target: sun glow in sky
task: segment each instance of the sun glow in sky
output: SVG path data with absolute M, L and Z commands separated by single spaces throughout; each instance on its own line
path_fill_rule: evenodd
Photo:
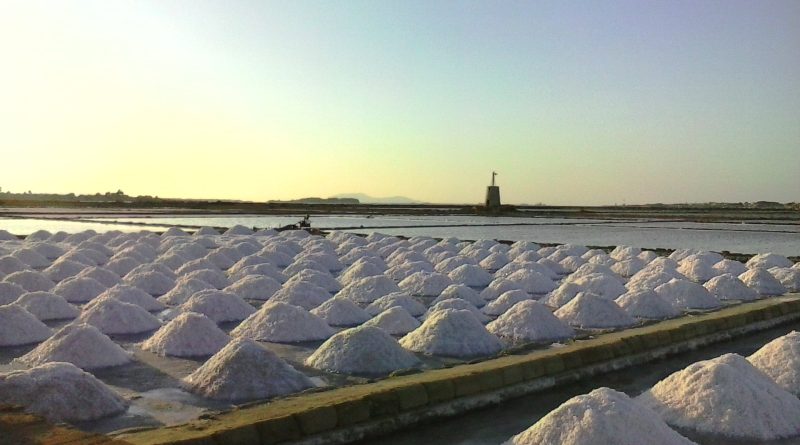
M 15 191 L 95 193 L 121 189 L 131 195 L 268 200 L 362 192 L 375 196 L 402 195 L 430 202 L 480 202 L 494 169 L 506 203 L 589 204 L 773 200 L 800 201 L 800 2 L 793 0 L 579 1 L 242 1 L 0 1 L 0 188 Z

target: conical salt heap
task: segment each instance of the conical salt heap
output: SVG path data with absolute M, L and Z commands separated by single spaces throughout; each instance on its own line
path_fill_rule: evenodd
M 130 273 L 124 277 L 124 281 L 129 285 L 137 287 L 150 295 L 156 297 L 163 295 L 170 291 L 176 284 L 174 279 L 158 271 L 152 270 L 135 273 Z
M 157 299 L 164 304 L 174 306 L 180 305 L 184 303 L 196 293 L 205 290 L 215 290 L 215 287 L 199 279 L 182 277 L 176 281 L 176 286 L 166 294 Z
M 12 303 L 16 301 L 19 297 L 27 292 L 26 290 L 19 286 L 13 283 L 9 283 L 0 281 L 0 306 Z
M 52 333 L 51 329 L 45 325 L 32 314 L 22 307 L 16 304 L 0 305 L 0 346 L 15 346 L 36 343 L 47 339 Z
M 755 267 L 742 274 L 738 277 L 741 281 L 760 295 L 765 295 L 769 296 L 782 295 L 786 293 L 786 289 L 780 281 L 771 274 L 767 269 L 760 267 Z
M 694 443 L 672 430 L 656 413 L 633 400 L 623 393 L 605 387 L 596 389 L 588 394 L 573 397 L 545 416 L 528 429 L 510 439 L 505 445 L 598 445 L 603 444 L 626 445 L 690 445 Z
M 4 403 L 22 406 L 27 412 L 39 415 L 51 422 L 74 422 L 95 420 L 124 412 L 127 408 L 127 402 L 94 376 L 69 363 L 58 362 L 44 364 L 25 371 L 14 371 L 7 374 L 0 374 L 0 392 Z
M 229 342 L 230 337 L 223 331 L 210 319 L 204 315 L 193 312 L 184 312 L 159 329 L 147 340 L 141 344 L 142 349 L 164 356 L 189 357 L 209 356 L 215 354 Z
M 747 358 L 751 363 L 775 381 L 779 386 L 795 395 L 800 395 L 800 332 L 793 331 L 788 334 L 773 340 Z
M 463 299 L 464 300 L 479 308 L 485 306 L 487 302 L 480 295 L 477 291 L 464 284 L 454 284 L 449 286 L 435 299 L 430 304 L 435 304 L 441 301 L 453 298 Z
M 181 311 L 190 312 L 196 312 L 205 315 L 216 323 L 220 323 L 243 320 L 255 312 L 255 308 L 239 297 L 233 294 L 227 292 L 211 290 L 205 290 L 196 293 L 183 304 L 179 307 Z
M 398 306 L 404 308 L 412 316 L 417 317 L 423 315 L 427 309 L 423 304 L 407 294 L 402 292 L 395 292 L 379 298 L 366 307 L 366 312 L 373 316 L 374 316 L 392 307 Z
M 555 282 L 543 274 L 530 269 L 520 269 L 507 276 L 507 279 L 518 284 L 522 290 L 532 294 L 545 294 L 552 291 L 556 288 Z
M 311 313 L 321 318 L 328 324 L 332 326 L 342 326 L 346 327 L 359 325 L 365 322 L 371 318 L 369 314 L 358 306 L 351 299 L 340 297 L 335 297 L 328 300 L 311 311 Z
M 71 319 L 76 317 L 80 314 L 80 310 L 76 307 L 70 304 L 62 296 L 47 292 L 31 292 L 23 295 L 14 303 L 23 307 L 40 320 L 56 320 Z
M 617 298 L 615 301 L 629 316 L 636 318 L 650 320 L 661 320 L 676 317 L 681 315 L 681 311 L 670 302 L 664 299 L 654 291 L 650 290 L 634 290 L 626 293 Z
M 302 307 L 307 310 L 314 309 L 331 298 L 331 294 L 325 289 L 312 283 L 301 281 L 297 281 L 290 284 L 287 282 L 284 286 L 273 294 L 269 301 L 278 301 Z
M 719 300 L 708 292 L 708 290 L 701 285 L 687 280 L 679 279 L 673 279 L 669 282 L 661 285 L 654 289 L 656 293 L 679 309 L 714 309 L 721 306 Z
M 249 339 L 235 339 L 218 352 L 191 374 L 183 379 L 183 383 L 190 391 L 211 399 L 238 402 L 270 398 L 295 393 L 313 387 L 311 380 L 284 361 L 275 354 Z
M 574 337 L 575 333 L 573 329 L 556 317 L 547 307 L 536 301 L 528 299 L 514 305 L 498 318 L 487 325 L 487 330 L 497 336 L 532 342 L 543 343 L 558 341 Z
M 492 356 L 500 352 L 503 346 L 499 339 L 490 333 L 486 329 L 471 312 L 464 310 L 443 309 L 435 311 L 428 317 L 422 325 L 402 338 L 399 343 L 407 349 L 425 354 L 464 358 Z
M 504 313 L 513 306 L 519 302 L 531 299 L 529 294 L 522 290 L 512 290 L 504 293 L 498 298 L 491 302 L 483 308 L 483 312 L 488 315 L 498 316 Z
M 247 275 L 224 289 L 224 291 L 232 293 L 246 299 L 265 301 L 269 299 L 281 288 L 281 284 L 271 277 L 259 275 Z
M 436 296 L 440 294 L 450 285 L 453 284 L 452 280 L 445 275 L 435 272 L 432 273 L 423 271 L 412 274 L 397 284 L 402 290 L 412 295 L 423 296 Z
M 280 302 L 267 302 L 256 312 L 246 319 L 229 334 L 233 337 L 243 337 L 263 341 L 283 343 L 291 343 L 327 339 L 336 332 L 320 318 L 300 307 Z
M 113 298 L 119 301 L 136 305 L 149 312 L 155 312 L 165 309 L 165 305 L 145 291 L 133 286 L 120 284 L 112 287 L 104 291 L 94 300 L 88 303 L 87 307 L 105 298 Z
M 484 287 L 491 283 L 493 276 L 478 265 L 469 264 L 465 264 L 456 268 L 448 273 L 448 277 L 455 283 L 461 284 L 472 287 Z
M 782 388 L 742 357 L 735 354 L 726 354 L 714 359 L 697 362 L 667 377 L 639 396 L 637 400 L 655 411 L 669 424 L 673 426 L 732 438 L 754 440 L 770 440 L 800 435 L 800 400 Z
M 712 295 L 721 300 L 735 300 L 748 301 L 758 299 L 759 295 L 756 291 L 750 288 L 735 276 L 728 274 L 722 274 L 711 279 L 703 285 Z
M 556 311 L 555 314 L 561 320 L 574 327 L 586 329 L 607 329 L 628 327 L 633 325 L 637 322 L 613 301 L 588 292 L 581 292 L 576 297 Z
M 31 351 L 16 360 L 29 366 L 34 366 L 48 362 L 68 362 L 86 370 L 122 365 L 131 361 L 131 355 L 92 325 L 78 324 L 73 323 L 62 328 L 51 337 Z
M 52 292 L 65 298 L 68 302 L 75 303 L 85 303 L 90 301 L 105 291 L 107 287 L 97 280 L 86 276 L 76 276 L 61 282 L 51 290 Z
M 379 328 L 367 326 L 362 326 L 342 331 L 325 341 L 306 361 L 306 365 L 317 369 L 340 373 L 377 376 L 386 375 L 396 370 L 412 368 L 418 366 L 420 362 L 413 354 L 406 350 L 390 335 Z
M 383 296 L 393 293 L 402 291 L 397 284 L 389 278 L 383 275 L 368 277 L 357 280 L 345 286 L 342 290 L 337 293 L 337 296 L 347 297 L 358 303 L 371 303 Z
M 107 297 L 96 300 L 81 313 L 75 322 L 89 324 L 96 327 L 105 334 L 134 334 L 152 331 L 159 328 L 161 324 L 158 319 L 141 307 L 133 304 L 123 302 L 111 297 Z
M 431 316 L 432 313 L 447 309 L 466 310 L 472 313 L 475 318 L 482 323 L 487 323 L 491 319 L 483 313 L 472 304 L 465 300 L 454 298 L 451 299 L 440 301 L 429 308 L 423 318 L 427 318 Z
M 421 324 L 416 318 L 412 317 L 407 310 L 400 306 L 392 306 L 368 321 L 364 323 L 364 326 L 371 326 L 379 328 L 391 335 L 404 335 L 419 327 Z
M 82 277 L 86 277 L 95 279 L 107 288 L 119 284 L 122 280 L 116 273 L 102 267 L 88 267 L 78 274 L 75 278 Z
M 40 272 L 30 270 L 26 270 L 12 273 L 3 278 L 3 281 L 16 284 L 23 288 L 28 292 L 43 291 L 50 291 L 56 284 Z

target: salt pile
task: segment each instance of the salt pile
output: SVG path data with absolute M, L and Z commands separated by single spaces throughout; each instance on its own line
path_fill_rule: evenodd
M 141 307 L 133 304 L 123 302 L 111 297 L 96 300 L 82 312 L 76 321 L 78 323 L 84 323 L 97 327 L 103 334 L 136 334 L 151 331 L 159 328 L 161 324 L 158 319 Z
M 9 274 L 4 279 L 5 282 L 16 284 L 23 288 L 28 292 L 41 291 L 49 291 L 56 285 L 50 279 L 40 272 L 26 270 Z
M 47 292 L 31 292 L 23 295 L 13 304 L 15 304 L 23 307 L 41 321 L 65 319 L 71 319 L 76 317 L 80 314 L 80 310 L 76 307 L 70 304 L 62 296 Z
M 486 323 L 491 319 L 466 300 L 454 298 L 444 300 L 437 303 L 430 307 L 423 318 L 429 318 L 433 312 L 449 309 L 462 310 L 466 310 L 473 314 L 476 319 L 482 323 Z
M 797 435 L 800 431 L 800 400 L 784 390 L 745 359 L 735 354 L 726 354 L 715 359 L 697 362 L 669 376 L 638 397 L 638 401 L 657 412 L 668 424 L 697 431 L 741 439 L 760 440 L 770 440 Z
M 176 274 L 179 276 L 184 276 L 190 273 L 195 271 L 208 269 L 211 270 L 219 270 L 216 266 L 205 258 L 200 258 L 188 262 L 176 270 Z
M 548 268 L 554 273 L 558 275 L 566 275 L 571 272 L 567 270 L 557 262 L 549 258 L 543 258 L 535 262 Z
M 344 287 L 337 295 L 348 298 L 358 303 L 370 303 L 385 295 L 401 291 L 397 284 L 388 277 L 382 275 L 380 276 L 368 277 L 360 279 Z
M 686 278 L 674 271 L 669 271 L 661 269 L 645 267 L 646 268 L 634 275 L 624 286 L 629 290 L 652 290 L 661 285 L 667 283 L 673 279 L 677 278 L 681 279 Z
M 47 339 L 53 332 L 32 314 L 22 307 L 14 304 L 0 306 L 0 346 L 15 346 L 36 343 Z
M 215 229 L 211 227 L 207 226 L 204 226 L 194 232 L 193 236 L 214 236 L 219 235 L 219 232 Z
M 345 285 L 362 278 L 373 276 L 382 275 L 385 269 L 371 262 L 359 260 L 342 272 L 339 276 L 339 281 Z
M 28 291 L 19 286 L 15 284 L 6 282 L 0 282 L 0 306 L 12 303 L 18 299 L 22 295 Z
M 587 286 L 568 281 L 564 281 L 559 287 L 549 294 L 539 300 L 541 303 L 554 308 L 558 308 L 564 305 L 573 299 L 581 292 L 587 291 Z
M 620 280 L 616 276 L 598 273 L 593 273 L 573 279 L 569 276 L 566 281 L 570 282 L 583 287 L 587 290 L 604 298 L 611 300 L 615 299 L 626 292 L 628 290 Z
M 538 272 L 528 269 L 521 269 L 507 276 L 507 280 L 517 283 L 522 290 L 532 294 L 545 294 L 555 289 L 556 285 L 550 278 Z
M 313 387 L 311 380 L 274 354 L 250 339 L 235 339 L 182 381 L 190 391 L 211 399 L 236 402 L 268 398 L 295 393 Z
M 470 264 L 465 264 L 456 268 L 449 273 L 448 276 L 454 283 L 458 283 L 473 287 L 484 287 L 491 283 L 493 276 L 479 266 Z
M 129 285 L 134 286 L 155 297 L 163 295 L 170 291 L 176 284 L 174 279 L 158 271 L 150 271 L 146 272 L 141 272 L 126 275 L 124 281 Z
M 12 273 L 26 270 L 30 270 L 30 267 L 17 258 L 13 256 L 8 255 L 0 257 L 0 278 L 4 275 L 8 275 Z
M 498 298 L 503 293 L 510 290 L 521 289 L 521 286 L 516 282 L 509 280 L 506 278 L 495 278 L 486 288 L 481 291 L 480 296 L 485 300 L 492 300 Z
M 495 271 L 504 266 L 510 261 L 509 257 L 504 253 L 500 252 L 496 252 L 491 254 L 479 262 L 479 266 L 488 271 Z
M 715 309 L 721 306 L 719 300 L 715 297 L 704 287 L 696 283 L 681 279 L 672 279 L 672 280 L 655 288 L 656 293 L 679 309 Z
M 346 327 L 359 325 L 370 319 L 370 315 L 351 300 L 343 297 L 335 297 L 326 301 L 311 311 L 311 313 L 321 318 L 327 323 L 332 326 L 342 326 Z
M 59 282 L 65 279 L 75 276 L 88 266 L 78 262 L 60 258 L 53 263 L 43 271 L 43 274 L 55 283 Z
M 76 278 L 83 277 L 93 278 L 102 284 L 106 287 L 111 287 L 121 282 L 121 278 L 115 273 L 107 269 L 100 267 L 88 267 L 76 276 Z
M 224 248 L 220 248 L 215 251 L 208 253 L 204 258 L 221 270 L 226 270 L 233 266 L 239 259 L 240 255 L 236 255 L 237 259 L 236 261 L 230 256 L 225 254 L 222 250 Z
M 343 286 L 330 274 L 310 269 L 306 269 L 296 274 L 286 281 L 286 284 L 290 284 L 297 281 L 305 281 L 316 285 L 331 293 L 335 293 L 341 290 Z
M 792 268 L 772 268 L 768 271 L 777 279 L 778 279 L 788 292 L 800 292 L 800 270 Z
M 476 307 L 480 308 L 486 305 L 486 302 L 476 291 L 464 284 L 454 284 L 447 287 L 431 304 L 435 304 L 446 299 L 457 298 L 462 299 L 469 302 Z
M 748 270 L 746 266 L 740 262 L 734 260 L 724 259 L 711 266 L 715 269 L 721 274 L 730 274 L 734 276 L 740 275 Z
M 486 326 L 488 331 L 498 336 L 532 342 L 548 343 L 571 338 L 575 335 L 574 330 L 560 320 L 545 306 L 533 300 L 527 299 L 514 305 L 499 317 Z
M 315 270 L 326 273 L 330 273 L 330 269 L 328 267 L 321 263 L 312 259 L 298 257 L 295 261 L 284 269 L 283 272 L 285 275 L 290 277 L 306 269 L 310 269 Z
M 750 288 L 735 276 L 728 274 L 723 274 L 709 280 L 703 285 L 712 295 L 721 300 L 735 300 L 748 301 L 757 299 L 759 296 L 757 292 Z
M 621 261 L 636 257 L 641 253 L 641 249 L 637 247 L 620 245 L 615 247 L 609 254 L 610 257 L 616 260 Z
M 12 256 L 17 258 L 32 268 L 37 269 L 43 269 L 51 265 L 51 261 L 46 258 L 35 251 L 35 250 L 27 248 L 21 248 L 12 252 Z
M 132 256 L 122 256 L 120 257 L 116 256 L 103 266 L 104 268 L 109 270 L 121 277 L 127 274 L 135 268 L 148 260 L 144 259 L 133 258 Z
M 385 271 L 385 275 L 398 282 L 417 272 L 423 271 L 426 272 L 433 272 L 434 270 L 433 266 L 426 261 L 414 261 L 416 262 L 405 263 L 393 266 Z
M 759 254 L 752 257 L 746 262 L 746 267 L 751 269 L 756 268 L 763 268 L 768 269 L 774 267 L 792 267 L 793 263 L 784 256 L 772 253 L 762 253 L 764 254 Z
M 243 320 L 255 312 L 255 308 L 238 296 L 227 292 L 211 290 L 205 290 L 196 293 L 180 306 L 180 310 L 186 312 L 196 312 L 205 315 L 216 323 L 219 323 Z
M 335 331 L 320 318 L 300 307 L 280 302 L 267 302 L 256 312 L 246 319 L 231 332 L 231 336 L 250 338 L 256 340 L 283 343 L 291 343 L 326 339 L 333 335 Z
M 645 262 L 637 257 L 632 258 L 620 261 L 610 266 L 611 271 L 621 276 L 626 278 L 630 277 L 634 275 L 645 267 Z
M 189 234 L 180 228 L 178 227 L 173 226 L 168 229 L 161 234 L 161 238 L 171 237 L 175 236 L 182 237 L 188 236 Z
M 388 309 L 395 307 L 401 307 L 407 311 L 412 316 L 417 317 L 422 315 L 426 312 L 426 307 L 412 297 L 402 292 L 395 292 L 379 298 L 366 307 L 366 312 L 373 316 L 377 315 Z
M 713 268 L 713 264 L 707 262 L 704 258 L 697 255 L 691 255 L 681 260 L 681 261 L 677 271 L 692 281 L 701 284 L 720 274 L 718 270 Z
M 76 276 L 61 282 L 52 289 L 52 292 L 65 298 L 68 302 L 75 303 L 84 303 L 92 300 L 106 290 L 106 286 L 93 278 Z
M 453 284 L 452 280 L 443 274 L 435 272 L 417 272 L 402 280 L 398 285 L 401 289 L 412 295 L 423 296 L 436 296 L 440 294 L 450 285 Z
M 572 280 L 579 277 L 589 275 L 595 273 L 606 274 L 612 276 L 618 275 L 618 273 L 612 270 L 611 267 L 601 264 L 597 264 L 589 262 L 581 266 L 573 273 L 568 278 Z
M 633 325 L 637 322 L 614 302 L 594 294 L 586 292 L 581 292 L 573 299 L 555 312 L 555 316 L 574 327 L 586 329 L 607 329 L 628 327 Z
M 142 349 L 164 356 L 189 357 L 209 356 L 215 354 L 229 342 L 230 338 L 210 319 L 204 315 L 193 312 L 183 312 L 167 324 L 163 326 L 146 341 L 141 344 Z
M 48 362 L 69 362 L 82 369 L 88 370 L 122 365 L 131 361 L 131 355 L 96 328 L 90 325 L 73 323 L 62 328 L 51 337 L 26 354 L 16 360 L 31 367 Z
M 598 388 L 587 394 L 573 397 L 545 416 L 528 429 L 510 439 L 505 445 L 581 445 L 604 444 L 627 445 L 689 445 L 694 444 L 673 430 L 654 412 L 624 394 L 608 388 Z
M 568 256 L 565 258 L 558 262 L 564 269 L 571 273 L 576 271 L 579 267 L 586 263 L 586 261 L 580 257 L 576 256 Z
M 301 281 L 297 281 L 292 283 L 287 283 L 270 298 L 271 301 L 278 301 L 302 307 L 308 310 L 315 308 L 330 299 L 331 295 L 328 291 L 321 287 L 311 283 Z
M 636 290 L 630 291 L 618 297 L 615 301 L 628 315 L 635 318 L 651 320 L 661 320 L 676 317 L 681 315 L 681 311 L 670 302 L 664 299 L 653 290 Z
M 502 344 L 499 339 L 487 331 L 478 319 L 469 311 L 445 309 L 433 312 L 420 327 L 409 333 L 400 340 L 400 344 L 407 349 L 425 354 L 464 358 L 489 356 L 499 353 L 502 349 Z
M 404 335 L 412 331 L 422 324 L 416 319 L 406 310 L 400 306 L 392 306 L 368 321 L 364 323 L 364 326 L 371 326 L 379 328 L 391 335 Z
M 421 363 L 414 355 L 403 348 L 391 335 L 376 327 L 362 326 L 340 332 L 324 342 L 305 362 L 306 365 L 317 369 L 340 373 L 366 375 L 386 375 L 397 370 L 416 367 Z
M 492 315 L 496 316 L 504 313 L 513 306 L 518 303 L 523 301 L 530 300 L 530 295 L 526 292 L 522 290 L 512 290 L 504 293 L 499 297 L 488 304 L 483 310 L 484 313 L 488 315 Z
M 232 293 L 246 299 L 257 300 L 268 300 L 281 288 L 281 284 L 271 277 L 259 275 L 247 275 L 224 289 L 224 291 Z
M 51 422 L 72 422 L 93 420 L 125 412 L 128 403 L 94 376 L 69 363 L 58 362 L 45 364 L 25 371 L 15 371 L 5 374 L 0 374 L 0 394 L 5 403 L 22 406 L 27 412 L 39 415 Z
M 234 281 L 248 275 L 261 275 L 270 277 L 281 283 L 287 282 L 287 276 L 278 270 L 274 265 L 267 263 L 260 264 L 256 264 L 245 267 L 230 275 L 230 279 L 234 280 Z M 326 271 L 321 273 L 327 273 Z
M 188 279 L 193 278 L 202 280 L 218 289 L 223 289 L 231 284 L 225 274 L 218 270 L 206 269 L 191 271 L 182 277 Z
M 773 340 L 748 357 L 748 361 L 775 381 L 779 386 L 795 395 L 800 395 L 800 332 L 793 331 L 788 334 Z
M 741 281 L 760 295 L 766 295 L 771 296 L 778 295 L 782 295 L 786 293 L 786 289 L 779 280 L 774 277 L 767 269 L 760 267 L 756 267 L 749 270 L 738 277 Z
M 183 278 L 178 279 L 175 287 L 166 294 L 158 298 L 158 301 L 168 305 L 180 305 L 184 303 L 193 295 L 198 292 L 205 290 L 215 290 L 215 288 L 209 284 L 199 279 L 181 277 Z
M 165 309 L 165 305 L 146 292 L 136 287 L 125 285 L 117 285 L 102 292 L 98 297 L 87 305 L 87 307 L 104 298 L 113 298 L 119 301 L 136 305 L 149 312 L 155 312 Z
M 0 241 L 17 241 L 18 239 L 16 236 L 5 230 L 0 229 Z

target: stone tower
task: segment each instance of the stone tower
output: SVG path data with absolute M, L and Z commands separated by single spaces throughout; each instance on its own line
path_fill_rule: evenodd
M 496 172 L 492 172 L 492 176 L 491 185 L 487 187 L 487 190 L 485 204 L 487 210 L 494 212 L 499 211 L 501 206 L 500 193 L 499 186 L 495 186 L 495 178 L 498 174 Z

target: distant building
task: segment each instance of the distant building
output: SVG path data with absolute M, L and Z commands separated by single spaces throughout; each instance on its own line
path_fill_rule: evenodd
M 492 172 L 492 177 L 491 184 L 487 188 L 485 203 L 486 209 L 493 212 L 495 211 L 499 211 L 501 206 L 500 191 L 499 186 L 495 185 L 495 177 L 497 176 L 497 172 Z

